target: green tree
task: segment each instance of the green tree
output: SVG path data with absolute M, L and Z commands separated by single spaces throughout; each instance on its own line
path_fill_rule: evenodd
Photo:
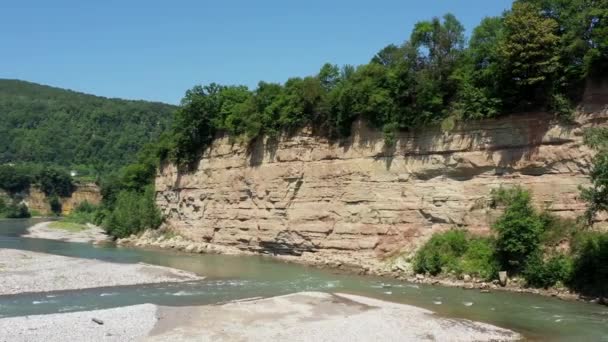
M 47 166 L 41 170 L 40 174 L 37 176 L 36 180 L 43 192 L 48 196 L 70 197 L 74 189 L 74 186 L 71 175 L 65 170 L 55 167 Z
M 504 80 L 501 85 L 505 90 L 509 105 L 513 108 L 520 106 L 521 100 L 525 100 L 523 108 L 547 102 L 552 91 L 552 84 L 560 68 L 560 57 L 558 51 L 559 44 L 558 29 L 558 24 L 554 19 L 543 17 L 540 10 L 537 6 L 527 3 L 515 3 L 512 10 L 504 17 L 504 38 L 499 43 L 497 52 L 501 62 Z
M 494 197 L 496 201 L 507 205 L 504 212 L 500 218 L 494 223 L 493 228 L 497 232 L 496 247 L 501 266 L 511 271 L 519 272 L 523 269 L 529 257 L 538 252 L 544 229 L 543 221 L 532 206 L 529 192 L 519 187 L 509 189 L 502 189 L 495 193 Z
M 593 162 L 590 174 L 591 183 L 591 187 L 581 187 L 581 196 L 587 203 L 587 209 L 585 215 L 587 225 L 592 225 L 597 212 L 608 211 L 608 129 L 604 128 L 593 128 L 585 131 L 584 139 L 586 144 L 596 150 L 597 152 L 593 159 Z
M 29 188 L 30 184 L 33 180 L 33 170 L 24 166 L 16 165 L 0 165 L 0 189 L 13 193 L 26 190 Z
M 175 162 L 182 166 L 191 166 L 199 156 L 200 152 L 211 143 L 216 132 L 216 128 L 214 124 L 221 108 L 221 102 L 220 93 L 225 87 L 213 83 L 207 86 L 196 86 L 187 91 L 181 106 L 176 112 L 174 118 L 172 131 L 173 141 L 172 157 Z
M 111 235 L 121 238 L 143 231 L 145 229 L 153 229 L 158 227 L 162 222 L 161 214 L 154 204 L 154 191 L 152 187 L 147 187 L 143 192 L 125 190 L 120 192 L 117 196 L 115 204 L 108 216 L 103 224 L 106 229 Z

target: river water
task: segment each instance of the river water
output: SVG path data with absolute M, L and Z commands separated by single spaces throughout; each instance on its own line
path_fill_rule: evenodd
M 485 294 L 478 291 L 417 284 L 380 278 L 346 275 L 299 265 L 283 263 L 266 257 L 207 255 L 189 254 L 171 251 L 147 250 L 64 242 L 19 237 L 31 225 L 40 221 L 34 220 L 0 220 L 0 248 L 9 248 L 123 263 L 143 262 L 191 271 L 207 277 L 202 281 L 174 284 L 144 285 L 42 293 L 0 296 L 0 317 L 4 317 L 99 309 L 146 303 L 174 306 L 220 303 L 231 300 L 261 296 L 265 297 L 305 291 L 346 292 L 427 308 L 440 315 L 482 321 L 518 331 L 531 340 L 572 341 L 608 341 L 608 307 L 580 302 L 570 302 L 528 294 L 520 294 L 497 291 Z

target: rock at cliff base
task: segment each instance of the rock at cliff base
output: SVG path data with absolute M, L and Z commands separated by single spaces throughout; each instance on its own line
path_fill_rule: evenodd
M 499 273 L 499 284 L 504 287 L 505 286 L 507 285 L 508 281 L 508 275 L 506 271 L 502 271 L 500 272 Z

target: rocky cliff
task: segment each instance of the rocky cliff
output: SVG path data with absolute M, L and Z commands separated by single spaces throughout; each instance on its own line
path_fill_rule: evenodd
M 87 183 L 83 184 L 77 184 L 74 191 L 70 197 L 59 198 L 61 205 L 62 214 L 65 215 L 69 214 L 78 204 L 85 202 L 96 205 L 100 204 L 102 198 L 99 187 L 93 183 Z M 53 214 L 51 210 L 48 198 L 38 187 L 32 186 L 24 196 L 24 200 L 30 211 L 34 211 L 44 215 L 51 215 Z
M 166 217 L 169 228 L 192 240 L 257 252 L 354 256 L 358 259 L 383 258 L 399 253 L 412 251 L 435 232 L 457 226 L 485 234 L 498 213 L 489 207 L 491 190 L 499 187 L 519 184 L 531 190 L 537 206 L 567 217 L 579 216 L 585 208 L 579 197 L 579 186 L 589 184 L 588 174 L 593 152 L 583 144 L 583 128 L 605 124 L 608 114 L 596 108 L 594 114 L 579 114 L 574 122 L 567 124 L 556 122 L 551 115 L 542 113 L 524 114 L 467 124 L 445 133 L 437 129 L 399 135 L 395 147 L 385 148 L 381 132 L 369 129 L 361 122 L 354 125 L 352 138 L 335 143 L 315 136 L 307 130 L 276 140 L 266 139 L 248 147 L 233 143 L 226 137 L 218 138 L 204 154 L 195 171 L 180 174 L 173 165 L 163 166 L 156 180 L 157 203 Z

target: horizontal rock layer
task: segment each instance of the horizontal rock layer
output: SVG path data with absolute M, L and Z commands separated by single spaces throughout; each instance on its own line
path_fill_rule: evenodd
M 76 207 L 83 202 L 87 202 L 94 205 L 100 204 L 102 199 L 100 187 L 93 183 L 86 183 L 82 184 L 77 184 L 70 197 L 60 197 L 59 200 L 61 207 L 62 215 L 68 215 Z M 34 211 L 42 215 L 53 215 L 48 197 L 46 195 L 38 186 L 32 186 L 27 192 L 24 197 L 24 201 L 28 207 L 30 211 Z
M 589 184 L 588 174 L 594 152 L 583 144 L 584 128 L 603 124 L 608 120 L 605 112 L 578 116 L 575 122 L 567 124 L 556 122 L 551 115 L 542 113 L 524 114 L 462 125 L 447 133 L 434 129 L 398 135 L 395 147 L 386 148 L 381 132 L 369 129 L 361 121 L 354 124 L 352 137 L 337 143 L 312 135 L 309 130 L 302 130 L 295 135 L 274 140 L 266 138 L 248 147 L 233 142 L 227 137 L 218 138 L 205 153 L 193 172 L 179 173 L 174 165 L 164 165 L 156 179 L 157 203 L 166 217 L 168 227 L 193 240 L 263 252 L 298 254 L 303 252 L 344 253 L 380 257 L 413 250 L 435 232 L 453 227 L 464 227 L 481 234 L 487 233 L 499 212 L 489 207 L 491 191 L 502 186 L 521 185 L 533 191 L 535 205 L 565 217 L 575 217 L 583 213 L 586 205 L 579 199 L 579 187 Z

